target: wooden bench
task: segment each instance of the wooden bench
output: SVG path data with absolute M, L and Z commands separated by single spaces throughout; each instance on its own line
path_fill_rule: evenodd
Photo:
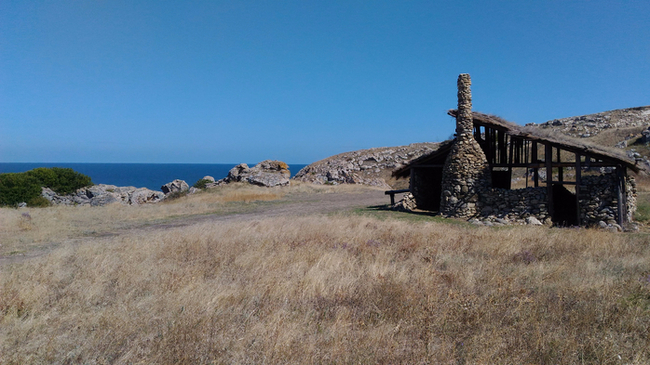
M 385 195 L 390 195 L 391 202 L 391 206 L 395 204 L 394 198 L 396 193 L 397 194 L 402 193 L 407 193 L 411 191 L 408 189 L 402 189 L 400 190 L 393 190 L 385 191 Z

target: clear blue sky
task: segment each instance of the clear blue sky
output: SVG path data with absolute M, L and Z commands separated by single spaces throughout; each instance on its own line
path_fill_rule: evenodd
M 470 73 L 473 81 L 474 110 L 498 115 L 520 124 L 650 104 L 650 1 L 595 0 L 591 1 L 304 1 L 148 1 L 92 0 L 23 1 L 1 0 L 0 5 L 0 162 L 77 162 L 232 163 L 277 159 L 292 163 L 309 163 L 337 153 L 365 148 L 444 140 L 453 133 L 454 123 L 445 111 L 456 106 L 456 80 L 459 73 Z

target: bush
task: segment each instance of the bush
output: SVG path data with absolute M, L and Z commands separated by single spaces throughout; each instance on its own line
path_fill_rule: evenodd
M 57 193 L 63 195 L 70 194 L 83 187 L 93 185 L 91 178 L 85 175 L 68 168 L 58 168 L 39 168 L 21 173 L 10 173 L 0 174 L 0 206 L 14 206 L 22 202 L 26 202 L 30 206 L 45 206 L 49 205 L 49 200 L 46 204 L 47 199 L 41 197 L 41 187 L 46 187 L 51 189 Z
M 47 207 L 51 205 L 51 203 L 48 199 L 44 197 L 39 195 L 39 196 L 31 198 L 28 202 L 27 200 L 27 205 L 31 207 Z
M 91 178 L 70 168 L 61 168 L 56 167 L 52 168 L 36 168 L 25 173 L 35 177 L 41 184 L 41 185 L 49 188 L 61 195 L 65 195 L 73 193 L 80 188 L 93 185 Z
M 25 173 L 5 173 L 0 175 L 0 205 L 16 206 L 18 204 L 22 202 L 26 202 L 41 195 L 41 187 L 39 181 L 35 178 Z
M 212 183 L 212 181 L 205 179 L 201 179 L 199 180 L 192 186 L 198 189 L 205 189 L 205 188 L 208 183 Z

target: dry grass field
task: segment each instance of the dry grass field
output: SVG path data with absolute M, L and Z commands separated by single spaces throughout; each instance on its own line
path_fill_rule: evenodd
M 517 227 L 477 227 L 434 219 L 409 220 L 385 211 L 380 216 L 358 210 L 324 214 L 313 212 L 266 216 L 264 206 L 301 205 L 294 199 L 319 200 L 331 193 L 354 200 L 358 190 L 344 187 L 313 187 L 304 185 L 285 189 L 231 188 L 182 198 L 163 204 L 137 207 L 51 208 L 29 210 L 30 219 L 23 216 L 24 210 L 0 209 L 0 235 L 3 257 L 25 257 L 0 263 L 0 364 L 226 364 L 239 363 L 542 364 L 650 364 L 650 236 L 646 233 L 613 233 L 592 229 L 568 229 Z M 261 209 L 247 219 L 215 219 Z

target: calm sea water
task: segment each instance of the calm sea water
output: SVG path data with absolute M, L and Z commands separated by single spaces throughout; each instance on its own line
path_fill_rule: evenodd
M 94 184 L 107 184 L 121 186 L 145 187 L 154 190 L 160 190 L 161 186 L 176 179 L 185 180 L 190 186 L 203 177 L 207 175 L 213 176 L 217 180 L 227 176 L 228 172 L 236 164 L 143 164 L 129 163 L 125 164 L 117 163 L 0 163 L 0 173 L 15 172 L 22 172 L 41 167 L 58 167 L 69 168 L 91 177 Z M 292 177 L 306 165 L 289 165 Z M 255 164 L 248 164 L 251 168 Z

